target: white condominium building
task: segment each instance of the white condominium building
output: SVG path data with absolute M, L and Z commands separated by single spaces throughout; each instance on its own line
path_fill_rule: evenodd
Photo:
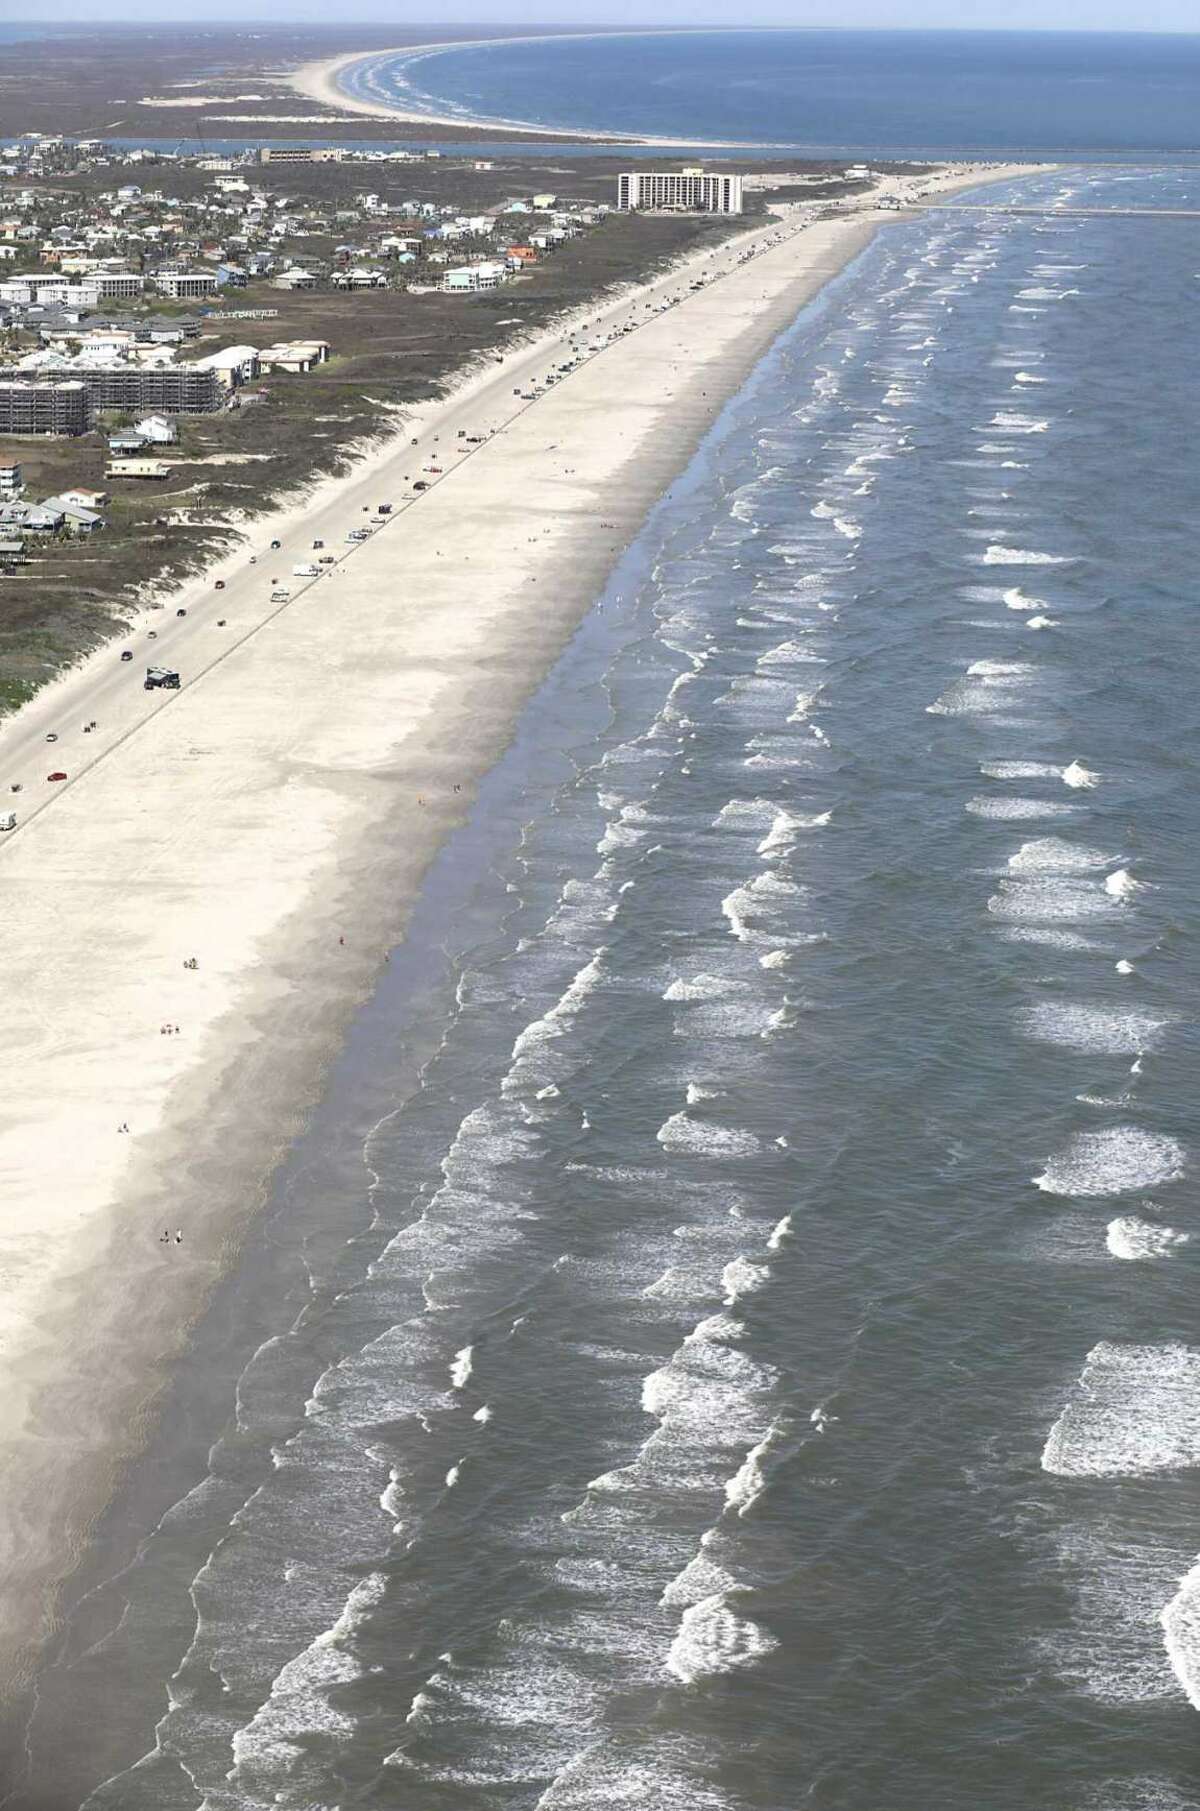
M 742 177 L 736 174 L 714 174 L 697 167 L 689 167 L 677 172 L 639 172 L 622 174 L 618 180 L 618 206 L 623 210 L 707 212 L 721 214 L 740 214 L 743 208 Z

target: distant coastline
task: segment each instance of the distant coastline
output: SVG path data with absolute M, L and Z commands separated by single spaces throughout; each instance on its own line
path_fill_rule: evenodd
M 397 102 L 367 100 L 346 85 L 343 78 L 355 66 L 376 64 L 389 59 L 403 58 L 406 66 L 446 52 L 474 49 L 501 43 L 505 45 L 596 40 L 611 37 L 675 37 L 716 35 L 711 30 L 666 29 L 638 32 L 537 33 L 524 36 L 453 41 L 364 52 L 356 51 L 303 64 L 284 78 L 298 94 L 321 105 L 404 124 L 472 129 L 480 132 L 517 131 L 556 141 L 627 144 L 665 148 L 717 142 L 688 137 L 633 134 L 570 127 L 552 127 L 533 121 L 494 116 L 437 112 Z

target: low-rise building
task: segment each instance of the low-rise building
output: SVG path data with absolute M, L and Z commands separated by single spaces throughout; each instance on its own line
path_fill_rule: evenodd
M 196 361 L 193 369 L 213 371 L 224 388 L 229 392 L 259 375 L 260 364 L 258 349 L 252 346 L 240 345 L 217 350 Z
M 507 265 L 494 261 L 484 261 L 476 264 L 452 268 L 444 272 L 441 288 L 448 293 L 470 293 L 497 288 L 509 275 Z
M 156 273 L 154 280 L 155 285 L 159 292 L 174 300 L 197 299 L 216 293 L 217 281 L 215 273 L 195 271 L 168 271 Z
M 171 468 L 165 461 L 151 458 L 112 458 L 106 468 L 105 477 L 111 480 L 121 479 L 158 480 L 169 477 Z
M 19 497 L 23 489 L 22 466 L 17 462 L 0 462 L 0 502 L 11 501 Z
M 328 342 L 313 340 L 281 343 L 260 349 L 258 356 L 262 371 L 281 370 L 297 373 L 307 372 L 328 359 L 330 351 Z

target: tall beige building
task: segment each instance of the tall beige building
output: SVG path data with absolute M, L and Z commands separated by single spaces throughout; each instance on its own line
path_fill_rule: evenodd
M 678 172 L 640 172 L 621 174 L 618 180 L 618 207 L 623 210 L 704 212 L 722 214 L 741 214 L 743 207 L 741 175 L 708 173 L 699 167 L 687 167 Z

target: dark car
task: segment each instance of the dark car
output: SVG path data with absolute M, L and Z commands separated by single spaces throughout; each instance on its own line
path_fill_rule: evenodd
M 122 652 L 120 657 L 122 662 L 129 662 L 133 660 L 133 654 L 129 649 Z
M 424 492 L 429 488 L 428 484 L 424 481 L 417 481 L 413 486 L 414 492 Z
M 214 589 L 220 592 L 226 588 L 226 581 L 219 579 L 215 583 Z
M 278 550 L 281 546 L 281 542 L 277 539 L 273 539 L 270 544 L 271 550 Z
M 179 608 L 176 613 L 179 618 L 186 617 L 187 613 L 186 608 Z
M 65 781 L 68 777 L 65 771 L 57 770 L 50 773 L 47 777 L 49 782 L 58 782 Z

